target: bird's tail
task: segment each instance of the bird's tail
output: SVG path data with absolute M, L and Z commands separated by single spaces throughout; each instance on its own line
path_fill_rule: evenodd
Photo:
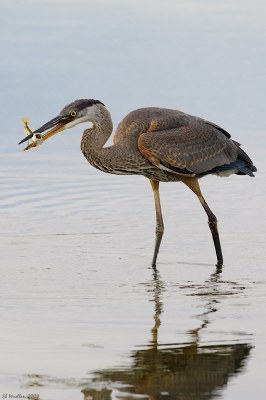
M 239 165 L 237 174 L 240 175 L 248 175 L 252 177 L 255 175 L 252 173 L 257 171 L 257 169 L 250 158 L 245 151 L 241 148 L 239 143 L 234 141 L 238 148 L 238 160 L 240 160 L 244 161 L 243 165 L 240 166 Z
M 247 165 L 239 168 L 237 173 L 235 174 L 242 175 L 250 175 L 248 176 L 253 177 L 255 176 L 253 172 L 256 172 L 257 170 L 257 168 L 253 165 Z

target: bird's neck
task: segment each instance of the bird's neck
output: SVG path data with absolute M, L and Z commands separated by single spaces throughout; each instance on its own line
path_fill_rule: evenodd
M 81 150 L 86 159 L 96 168 L 101 170 L 105 172 L 114 172 L 111 170 L 115 167 L 112 164 L 112 160 L 108 153 L 107 148 L 103 148 L 112 133 L 113 127 L 111 116 L 108 110 L 102 105 L 97 105 L 97 112 L 93 121 L 92 122 L 93 125 L 92 128 L 86 129 L 83 134 L 81 142 Z

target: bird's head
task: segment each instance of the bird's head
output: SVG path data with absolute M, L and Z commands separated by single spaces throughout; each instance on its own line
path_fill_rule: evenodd
M 61 131 L 66 129 L 71 128 L 80 123 L 87 122 L 93 122 L 99 110 L 97 105 L 105 105 L 98 100 L 88 99 L 80 99 L 76 100 L 63 108 L 58 115 L 27 136 L 21 141 L 18 143 L 21 144 L 30 139 L 35 135 L 39 133 L 46 132 L 42 135 L 42 139 L 46 140 Z

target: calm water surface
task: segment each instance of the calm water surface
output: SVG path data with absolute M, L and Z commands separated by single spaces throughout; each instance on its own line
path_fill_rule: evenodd
M 265 203 L 265 83 L 266 5 L 264 1 L 133 1 L 18 1 L 0 2 L 1 100 L 1 156 L 0 231 L 1 239 L 0 322 L 0 395 L 15 398 L 36 394 L 42 400 L 107 399 L 263 399 L 265 391 L 266 336 Z M 108 176 L 91 168 L 78 149 L 82 126 L 52 139 L 40 148 L 20 154 L 17 143 L 24 135 L 20 117 L 30 115 L 32 128 L 39 126 L 58 113 L 61 108 L 76 98 L 100 98 L 111 111 L 115 125 L 130 110 L 144 106 L 162 106 L 180 109 L 212 120 L 226 128 L 251 156 L 259 170 L 255 179 L 233 176 L 228 179 L 208 177 L 201 184 L 204 195 L 218 218 L 225 261 L 222 271 L 215 267 L 215 256 L 205 215 L 195 197 L 182 184 L 162 184 L 161 195 L 166 229 L 156 271 L 150 267 L 153 248 L 155 223 L 152 194 L 148 183 L 141 177 Z

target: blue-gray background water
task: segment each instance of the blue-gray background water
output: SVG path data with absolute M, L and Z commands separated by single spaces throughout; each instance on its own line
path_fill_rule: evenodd
M 0 2 L 1 143 L 0 243 L 1 251 L 0 309 L 0 395 L 36 394 L 47 400 L 130 398 L 179 399 L 263 399 L 265 394 L 264 381 L 266 357 L 265 184 L 265 126 L 266 2 L 258 0 L 215 1 L 211 0 L 96 1 L 4 0 Z M 31 128 L 37 128 L 56 115 L 67 104 L 77 98 L 99 98 L 111 112 L 115 126 L 130 110 L 147 106 L 176 108 L 212 121 L 227 129 L 250 155 L 258 169 L 256 178 L 233 176 L 226 178 L 209 177 L 201 180 L 202 190 L 211 208 L 218 217 L 225 264 L 222 271 L 216 269 L 214 251 L 205 215 L 198 201 L 188 189 L 177 183 L 161 185 L 162 204 L 166 228 L 156 272 L 150 266 L 153 249 L 155 220 L 152 194 L 148 182 L 143 177 L 107 175 L 92 168 L 80 153 L 79 143 L 83 129 L 81 125 L 49 140 L 41 147 L 22 154 L 17 144 L 24 134 L 20 117 L 29 116 Z

